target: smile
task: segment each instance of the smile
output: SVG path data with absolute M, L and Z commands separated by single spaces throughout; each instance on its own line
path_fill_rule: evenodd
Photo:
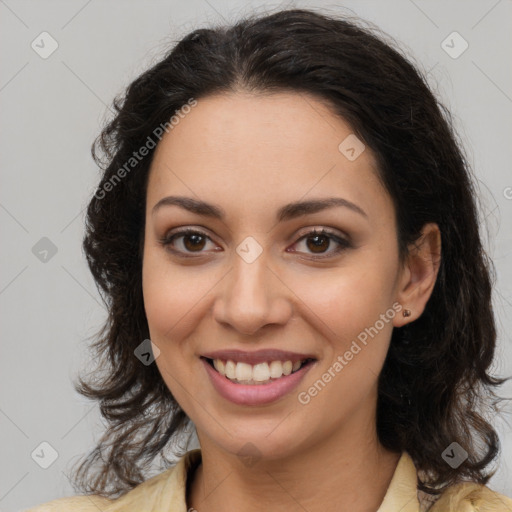
M 291 360 L 283 361 L 276 360 L 269 362 L 264 362 L 253 365 L 242 362 L 235 362 L 231 360 L 213 359 L 208 359 L 209 364 L 214 367 L 217 372 L 231 381 L 235 383 L 249 385 L 264 385 L 296 372 L 305 364 L 313 360 L 308 358 L 303 360 L 292 362 Z
M 200 359 L 214 389 L 223 398 L 235 404 L 255 406 L 268 404 L 274 402 L 292 392 L 299 384 L 306 374 L 318 361 L 312 355 L 287 352 L 276 350 L 264 350 L 256 352 L 245 352 L 233 350 L 226 350 L 202 355 Z

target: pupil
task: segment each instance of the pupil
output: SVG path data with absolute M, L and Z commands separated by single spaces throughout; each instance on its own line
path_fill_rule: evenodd
M 328 246 L 329 241 L 327 237 L 324 235 L 315 235 L 309 238 L 309 240 L 314 240 L 313 245 L 313 252 L 322 252 L 320 251 L 316 251 L 316 249 L 327 249 L 326 245 Z M 322 238 L 324 243 L 320 241 Z
M 199 244 L 202 244 L 201 243 L 200 239 L 204 237 L 200 236 L 202 235 L 192 234 L 185 237 L 184 238 L 184 243 L 188 250 L 201 249 L 204 245 L 204 239 L 203 241 L 203 245 L 202 245 L 198 247 L 198 238 L 199 240 Z M 186 242 L 191 240 L 195 240 L 191 244 Z

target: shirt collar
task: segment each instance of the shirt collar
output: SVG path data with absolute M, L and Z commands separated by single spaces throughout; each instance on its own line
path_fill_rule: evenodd
M 187 478 L 201 460 L 201 449 L 194 449 L 183 455 L 175 466 L 149 479 L 135 488 L 106 508 L 104 512 L 119 512 L 129 510 L 171 510 L 175 512 L 187 512 L 186 494 Z M 417 492 L 417 473 L 414 463 L 406 451 L 402 453 L 384 498 L 377 512 L 420 512 L 420 505 Z
M 384 498 L 377 512 L 420 512 L 420 503 L 418 498 L 417 483 L 417 473 L 416 468 L 411 458 L 408 453 L 404 451 L 400 458 Z

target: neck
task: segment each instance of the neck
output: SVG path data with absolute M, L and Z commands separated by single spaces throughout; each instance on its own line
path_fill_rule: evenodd
M 217 445 L 201 440 L 202 463 L 196 469 L 187 498 L 188 508 L 200 512 L 223 512 L 227 510 L 243 510 L 247 512 L 258 512 L 264 509 L 269 512 L 304 510 L 311 512 L 331 512 L 343 510 L 354 512 L 376 512 L 383 500 L 401 455 L 384 449 L 374 435 L 369 442 L 368 432 L 354 432 L 352 437 L 347 437 L 345 432 L 344 443 L 337 439 L 334 445 L 324 440 L 284 459 L 266 461 L 262 459 L 253 464 L 243 465 L 238 457 L 224 451 Z

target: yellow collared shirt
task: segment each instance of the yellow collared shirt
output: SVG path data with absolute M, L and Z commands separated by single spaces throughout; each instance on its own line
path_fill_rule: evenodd
M 186 481 L 191 469 L 195 468 L 201 459 L 201 449 L 195 449 L 186 453 L 175 466 L 145 481 L 118 499 L 112 500 L 97 496 L 77 496 L 69 498 L 60 498 L 24 511 L 27 512 L 188 512 L 186 501 Z M 382 503 L 376 512 L 512 512 L 512 499 L 496 492 L 483 485 L 471 483 L 462 483 L 448 488 L 432 505 L 421 492 L 417 492 L 417 473 L 414 463 L 407 452 L 403 452 Z

